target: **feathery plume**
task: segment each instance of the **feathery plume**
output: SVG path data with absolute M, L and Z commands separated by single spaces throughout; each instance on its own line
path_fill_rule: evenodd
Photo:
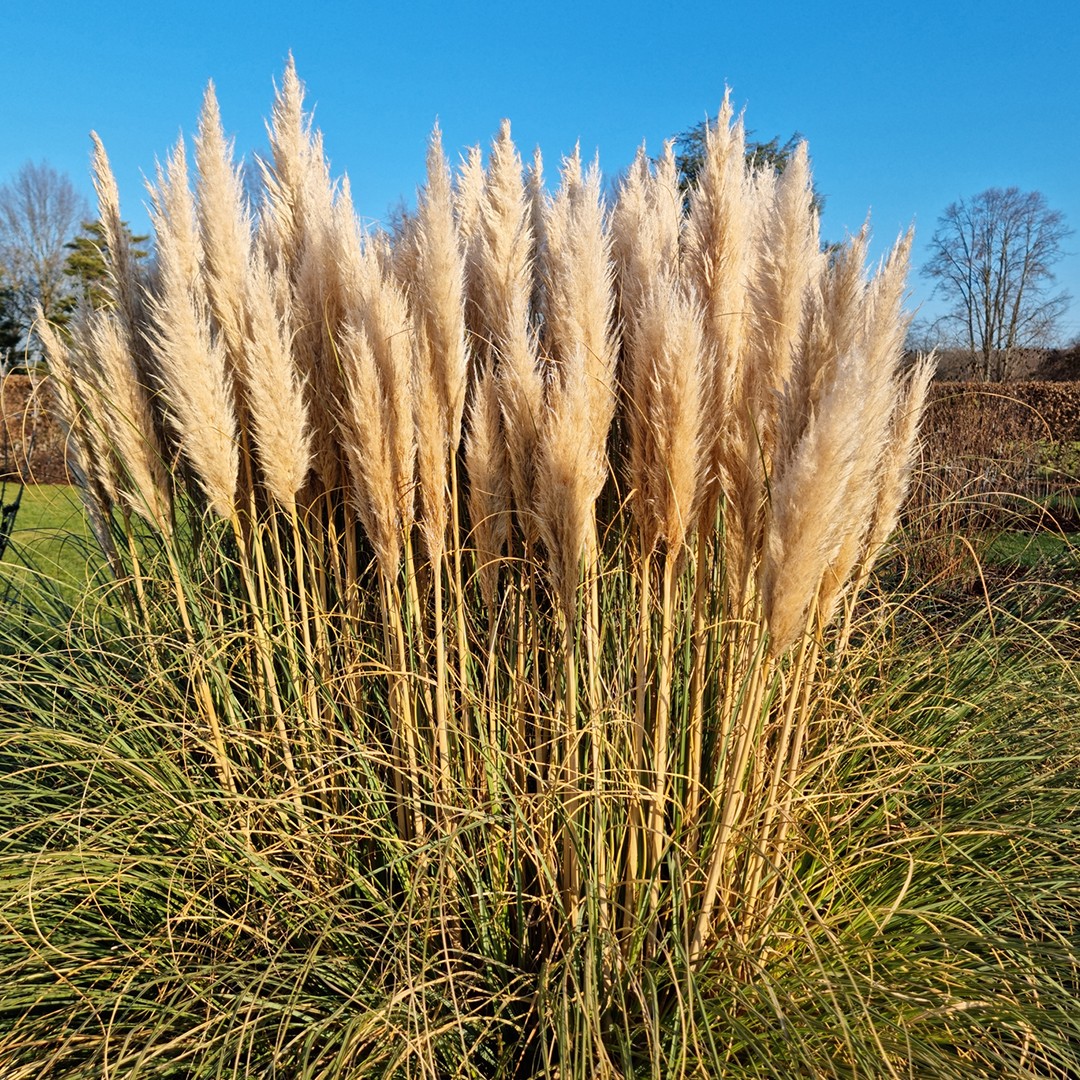
M 281 279 L 283 271 L 271 272 L 262 255 L 254 255 L 249 262 L 244 287 L 247 329 L 243 345 L 248 357 L 245 366 L 245 391 L 261 472 L 268 491 L 278 504 L 288 511 L 295 509 L 297 494 L 304 485 L 312 459 L 312 447 L 302 383 L 293 362 L 290 349 L 291 331 L 287 303 L 287 286 Z
M 342 245 L 352 241 L 340 231 L 341 216 L 334 211 L 338 199 L 348 203 L 347 189 L 339 194 L 331 180 L 320 133 L 312 131 L 310 119 L 303 110 L 303 88 L 290 57 L 273 109 L 269 130 L 273 166 L 264 169 L 265 201 L 259 224 L 259 242 L 271 271 L 284 270 L 290 283 L 293 320 L 292 353 L 304 386 L 313 455 L 312 462 L 324 490 L 334 490 L 340 481 L 340 447 L 332 421 L 337 403 L 344 396 L 336 350 L 348 305 L 342 271 Z M 356 228 L 350 219 L 349 230 Z
M 511 139 L 509 122 L 504 121 L 492 148 L 490 163 L 480 204 L 471 264 L 476 283 L 480 335 L 498 355 L 522 346 L 530 334 L 530 301 L 533 237 L 520 157 Z
M 545 315 L 545 342 L 557 366 L 581 349 L 590 374 L 590 397 L 598 420 L 613 407 L 614 344 L 612 331 L 613 313 L 613 275 L 601 193 L 599 167 L 594 163 L 583 176 L 579 150 L 564 161 L 561 186 L 548 208 L 545 225 L 546 243 L 543 267 L 547 300 Z
M 200 270 L 200 248 L 195 207 L 189 187 L 184 147 L 182 139 L 163 170 L 159 169 L 157 187 L 151 190 L 158 255 L 158 288 L 151 301 L 153 326 L 149 334 L 163 381 L 167 413 L 211 507 L 219 516 L 228 517 L 233 513 L 238 471 L 237 435 L 233 388 L 227 369 L 224 348 L 210 326 L 209 311 Z
M 146 392 L 139 382 L 134 360 L 126 344 L 126 335 L 120 321 L 111 311 L 103 310 L 89 314 L 86 325 L 87 343 L 95 360 L 100 381 L 97 388 L 100 413 L 106 421 L 108 439 L 114 458 L 120 465 L 119 495 L 128 506 L 166 534 L 170 532 L 170 501 L 167 477 L 160 449 L 156 442 L 153 421 Z
M 773 468 L 782 469 L 814 413 L 819 409 L 822 395 L 835 376 L 840 358 L 856 350 L 866 351 L 866 328 L 867 284 L 865 273 L 865 260 L 868 244 L 868 230 L 864 227 L 824 265 L 816 281 L 808 291 L 806 311 L 800 345 L 793 360 L 790 380 L 779 396 L 778 419 L 773 447 Z M 864 362 L 871 363 L 868 354 Z
M 481 148 L 477 145 L 469 148 L 458 170 L 457 177 L 454 183 L 454 214 L 463 246 L 468 248 L 479 231 L 484 196 L 485 176 Z
M 607 476 L 606 443 L 615 408 L 615 346 L 613 330 L 614 285 L 600 189 L 599 169 L 594 164 L 583 177 L 578 152 L 564 162 L 561 187 L 548 207 L 544 267 L 547 306 L 545 336 L 555 366 L 540 443 L 537 488 L 537 510 L 561 600 L 570 603 L 578 580 L 581 556 L 594 528 L 594 508 Z
M 465 262 L 465 322 L 475 354 L 480 355 L 486 351 L 486 336 L 483 324 L 483 286 L 477 267 L 482 242 L 481 233 L 481 218 L 483 210 L 485 176 L 480 146 L 470 148 L 458 171 L 454 186 L 454 213 Z
M 385 260 L 380 255 L 378 243 L 369 243 L 361 251 L 355 265 L 354 307 L 349 316 L 353 326 L 364 328 L 374 357 L 384 409 L 384 423 L 392 464 L 397 517 L 403 530 L 408 530 L 413 523 L 415 502 L 416 429 L 414 415 L 413 372 L 414 354 L 407 300 Z
M 303 246 L 307 212 L 306 199 L 312 146 L 311 124 L 303 109 L 304 90 L 290 54 L 280 88 L 275 95 L 270 122 L 267 127 L 271 150 L 271 163 L 261 162 L 265 201 L 264 210 L 260 217 L 260 238 L 272 269 L 280 262 L 293 263 Z
M 531 544 L 536 539 L 535 494 L 538 447 L 545 407 L 544 377 L 534 334 L 530 331 L 513 341 L 507 342 L 495 373 L 495 390 L 500 406 L 505 436 L 510 484 L 518 525 L 527 543 Z
M 658 539 L 664 542 L 669 560 L 678 556 L 694 518 L 701 485 L 701 453 L 702 395 L 701 372 L 702 336 L 700 312 L 673 278 L 660 279 L 643 301 L 632 348 L 638 355 L 633 366 L 635 382 L 631 398 L 635 410 L 626 418 L 632 443 L 639 445 L 635 456 L 641 459 L 641 487 L 636 504 L 648 552 Z
M 349 325 L 345 328 L 340 350 L 348 404 L 341 410 L 344 444 L 361 521 L 385 576 L 391 580 L 396 573 L 401 550 L 401 528 L 391 446 L 386 423 L 388 411 L 380 384 L 377 362 L 366 329 Z
M 542 267 L 546 245 L 546 219 L 548 198 L 544 184 L 543 160 L 539 146 L 534 149 L 532 161 L 526 170 L 525 183 L 533 235 L 533 257 L 537 267 Z M 546 299 L 544 287 L 543 274 L 538 272 L 534 274 L 531 306 L 536 318 L 542 322 L 546 309 Z
M 643 145 L 638 151 L 635 160 L 621 186 L 611 217 L 611 251 L 616 270 L 620 317 L 625 336 L 633 337 L 635 322 L 647 295 L 659 276 L 674 279 L 678 277 L 680 258 L 679 250 L 682 212 L 682 200 L 671 143 L 666 143 L 663 155 L 654 172 L 650 168 Z
M 543 379 L 531 311 L 533 279 L 533 239 L 530 197 L 525 187 L 521 160 L 511 138 L 509 122 L 504 121 L 492 148 L 490 164 L 481 195 L 469 261 L 471 288 L 476 297 L 473 316 L 481 354 L 489 359 L 489 370 L 485 375 L 485 393 L 493 394 L 502 412 L 502 423 L 493 429 L 504 433 L 511 488 L 522 533 L 530 541 L 536 537 L 532 514 L 537 436 L 543 408 Z
M 569 619 L 575 610 L 576 591 L 581 577 L 581 562 L 592 534 L 594 504 L 607 472 L 602 443 L 595 438 L 587 381 L 588 375 L 584 358 L 571 354 L 566 359 L 540 434 L 535 503 L 540 534 L 545 544 L 553 587 L 564 612 Z
M 454 201 L 449 168 L 443 154 L 441 132 L 437 125 L 429 143 L 426 184 L 420 195 L 416 221 L 416 275 L 410 296 L 415 306 L 415 317 L 422 327 L 428 367 L 435 381 L 438 400 L 445 417 L 446 445 L 454 452 L 460 443 L 468 365 L 464 321 L 464 261 L 454 216 Z
M 642 147 L 622 187 L 612 218 L 612 245 L 620 283 L 622 320 L 624 328 L 623 377 L 631 486 L 644 548 L 649 553 L 662 539 L 673 556 L 682 547 L 697 501 L 701 479 L 701 449 L 703 350 L 702 312 L 679 279 L 679 240 L 681 200 L 670 143 L 654 174 Z
M 130 348 L 137 350 L 141 347 L 137 332 L 143 309 L 139 278 L 131 251 L 129 233 L 121 218 L 118 188 L 104 146 L 96 132 L 90 132 L 93 144 L 92 165 L 93 181 L 98 203 L 98 219 L 101 224 L 105 259 L 108 273 L 104 288 L 121 315 Z M 140 360 L 146 359 L 137 352 Z
M 867 482 L 876 472 L 892 410 L 892 379 L 867 368 L 864 352 L 854 351 L 839 358 L 833 377 L 822 393 L 820 408 L 811 418 L 790 459 L 772 481 L 761 576 L 761 589 L 773 656 L 782 653 L 799 634 L 829 567 L 837 560 L 850 533 L 864 531 L 869 513 L 862 496 Z
M 870 285 L 867 309 L 867 352 L 871 365 L 894 365 L 901 354 L 910 319 L 902 310 L 914 233 L 910 228 L 905 235 L 899 238 L 879 272 Z
M 472 398 L 465 447 L 465 462 L 469 484 L 468 505 L 472 539 L 475 548 L 482 596 L 489 611 L 496 607 L 500 561 L 509 539 L 509 516 L 510 496 L 506 445 L 501 426 L 501 414 L 494 375 L 488 366 L 481 370 Z
M 416 267 L 409 298 L 412 309 L 416 355 L 416 409 L 418 478 L 422 509 L 421 527 L 431 559 L 441 556 L 445 540 L 449 459 L 459 447 L 464 408 L 468 356 L 466 347 L 464 313 L 464 262 L 454 219 L 453 195 L 449 169 L 442 151 L 441 133 L 437 125 L 429 144 L 427 182 L 420 195 L 414 236 Z
M 766 463 L 771 459 L 777 431 L 775 396 L 789 382 L 802 327 L 808 291 L 821 266 L 817 216 L 813 206 L 813 195 L 806 144 L 799 144 L 783 172 L 777 178 L 768 170 L 769 180 L 760 185 L 762 217 L 752 294 L 754 317 L 752 329 L 753 363 L 746 395 L 753 404 Z
M 85 319 L 77 318 L 73 326 L 70 347 L 47 319 L 38 304 L 35 315 L 35 330 L 42 342 L 58 404 L 58 418 L 65 433 L 68 464 L 81 490 L 99 504 L 97 516 L 102 517 L 117 500 L 114 479 L 115 470 L 112 451 L 103 435 L 101 424 L 95 410 L 98 403 L 91 381 L 85 376 L 88 348 L 85 344 Z
M 204 280 L 214 322 L 221 336 L 232 370 L 240 377 L 244 377 L 247 362 L 245 300 L 253 226 L 245 201 L 239 172 L 232 163 L 232 148 L 224 135 L 218 103 L 212 81 L 206 91 L 195 144 L 198 216 L 203 252 Z
M 932 355 L 920 357 L 900 388 L 891 424 L 888 445 L 883 461 L 872 525 L 869 531 L 861 574 L 868 574 L 881 549 L 896 528 L 918 454 L 918 436 L 936 366 L 936 358 Z
M 706 125 L 704 162 L 689 196 L 685 244 L 684 273 L 695 290 L 704 313 L 705 336 L 712 355 L 707 387 L 708 413 L 715 418 L 710 457 L 714 466 L 720 453 L 724 427 L 745 374 L 747 324 L 749 316 L 749 283 L 754 267 L 755 193 L 745 166 L 745 135 L 742 119 L 734 119 L 730 96 L 726 94 L 715 125 Z
M 824 338 L 836 347 L 854 350 L 860 357 L 867 386 L 866 411 L 869 419 L 860 434 L 860 450 L 850 482 L 847 509 L 851 526 L 826 572 L 819 600 L 819 613 L 823 622 L 830 621 L 854 568 L 863 560 L 870 543 L 879 548 L 882 541 L 872 539 L 877 506 L 884 493 L 883 486 L 893 439 L 889 434 L 902 393 L 896 373 L 907 324 L 901 306 L 911 234 L 897 242 L 887 262 L 868 286 L 861 274 L 867 231 L 865 227 L 859 239 L 851 245 L 849 262 L 858 267 L 859 274 L 842 266 L 834 284 L 830 314 L 836 325 L 826 331 Z M 828 370 L 816 374 L 804 392 L 814 408 L 822 382 L 828 379 Z M 887 526 L 891 533 L 895 519 Z

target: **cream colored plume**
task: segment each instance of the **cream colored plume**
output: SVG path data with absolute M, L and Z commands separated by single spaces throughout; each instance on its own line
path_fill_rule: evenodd
M 341 449 L 334 427 L 336 404 L 344 396 L 336 349 L 349 305 L 345 292 L 342 246 L 352 242 L 338 231 L 341 218 L 335 210 L 339 197 L 348 203 L 347 191 L 340 193 L 331 180 L 320 133 L 314 132 L 303 108 L 303 88 L 290 58 L 273 110 L 269 132 L 272 151 L 272 166 L 264 169 L 265 200 L 259 220 L 258 240 L 271 270 L 283 272 L 290 285 L 293 322 L 292 355 L 304 385 L 313 455 L 312 463 L 325 491 L 334 490 L 340 481 Z
M 140 360 L 144 360 L 140 351 L 144 347 L 137 333 L 143 310 L 141 284 L 131 252 L 129 233 L 121 219 L 118 188 L 102 142 L 95 132 L 90 132 L 93 145 L 92 166 L 93 180 L 98 202 L 98 219 L 101 225 L 108 275 L 105 284 L 106 292 L 121 314 L 129 344 Z
M 476 260 L 480 257 L 481 229 L 485 182 L 485 174 L 480 146 L 470 148 L 458 170 L 454 185 L 454 212 L 465 262 L 465 320 L 475 356 L 485 353 L 486 333 L 483 323 L 483 299 L 481 279 L 476 269 Z
M 361 521 L 378 559 L 381 572 L 390 579 L 396 574 L 401 548 L 402 530 L 398 507 L 392 444 L 387 427 L 388 410 L 381 388 L 377 362 L 366 329 L 349 325 L 342 336 L 340 351 L 348 404 L 342 411 L 343 442 L 348 459 L 353 490 Z
M 77 321 L 76 343 L 83 390 L 101 395 L 101 407 L 89 437 L 97 455 L 105 454 L 102 441 L 115 442 L 111 454 L 127 457 L 124 501 L 166 533 L 171 527 L 170 489 L 165 462 L 166 452 L 159 437 L 160 417 L 155 407 L 156 366 L 152 363 L 144 330 L 146 308 L 143 287 L 132 255 L 129 233 L 121 217 L 118 189 L 102 141 L 92 132 L 94 182 L 104 245 L 103 254 L 108 272 L 105 285 L 112 323 L 107 329 L 97 326 L 95 317 L 85 312 Z
M 595 504 L 608 475 L 606 445 L 615 407 L 614 289 L 598 167 L 594 165 L 583 177 L 578 153 L 564 162 L 561 187 L 547 209 L 543 258 L 545 289 L 545 341 L 554 365 L 539 445 L 536 507 L 558 595 L 564 604 L 572 603 L 586 547 L 593 542 Z
M 464 320 L 464 258 L 454 216 L 454 200 L 450 172 L 442 148 L 441 130 L 436 126 L 429 144 L 426 184 L 420 196 L 416 219 L 415 243 L 417 260 L 416 275 L 410 294 L 418 321 L 423 327 L 430 368 L 437 385 L 437 392 L 445 417 L 447 445 L 455 451 L 460 442 L 468 366 Z
M 585 363 L 587 377 L 582 381 L 589 399 L 591 423 L 596 439 L 605 440 L 614 411 L 615 344 L 613 331 L 614 303 L 613 269 L 600 186 L 600 170 L 595 162 L 583 176 L 580 156 L 577 151 L 563 163 L 561 187 L 549 204 L 545 220 L 545 243 L 542 263 L 546 295 L 544 342 L 557 368 L 577 362 Z
M 213 318 L 220 334 L 232 369 L 242 377 L 247 367 L 245 297 L 248 284 L 253 225 L 246 205 L 239 171 L 232 163 L 232 149 L 223 132 L 220 110 L 211 82 L 207 88 L 195 143 L 198 216 L 203 252 L 204 280 Z
M 378 242 L 369 242 L 359 254 L 354 266 L 355 280 L 350 292 L 355 304 L 348 317 L 354 330 L 363 326 L 374 358 L 384 412 L 383 420 L 392 465 L 395 511 L 400 529 L 407 530 L 413 525 L 415 505 L 416 428 L 414 414 L 414 351 L 410 319 L 406 298 L 385 260 L 380 255 Z
M 103 429 L 103 421 L 96 413 L 99 404 L 94 381 L 87 377 L 86 368 L 89 348 L 85 341 L 85 319 L 76 319 L 69 344 L 45 318 L 40 306 L 36 309 L 35 330 L 42 343 L 58 405 L 58 418 L 66 436 L 67 463 L 87 502 L 98 502 L 97 517 L 102 517 L 118 499 L 115 483 L 116 465 L 114 454 Z
M 470 270 L 475 282 L 474 290 L 477 298 L 479 335 L 496 354 L 527 351 L 532 347 L 529 306 L 531 298 L 533 237 L 520 157 L 511 139 L 509 122 L 504 121 L 492 148 L 490 161 L 479 204 L 470 251 Z
M 500 562 L 509 539 L 510 507 L 509 465 L 494 374 L 485 366 L 478 379 L 472 396 L 465 447 L 465 461 L 469 483 L 468 503 L 472 545 L 475 549 L 481 590 L 485 605 L 489 611 L 496 607 Z
M 244 287 L 247 331 L 242 342 L 246 353 L 245 372 L 245 393 L 261 473 L 267 489 L 276 502 L 288 511 L 295 509 L 297 495 L 304 485 L 313 457 L 310 432 L 302 382 L 294 364 L 291 351 L 292 332 L 287 303 L 288 290 L 281 271 L 272 272 L 260 254 L 249 260 Z
M 730 415 L 734 390 L 742 385 L 748 320 L 750 315 L 749 286 L 755 267 L 755 192 L 745 164 L 745 134 L 741 118 L 734 119 L 729 93 L 725 98 L 715 125 L 706 125 L 703 163 L 690 193 L 686 230 L 685 274 L 696 292 L 704 312 L 706 339 L 714 353 L 715 372 L 710 376 L 709 391 L 710 409 L 722 418 Z
M 900 387 L 890 427 L 889 438 L 878 483 L 876 504 L 863 558 L 861 573 L 864 577 L 869 573 L 879 553 L 897 526 L 918 454 L 918 438 L 931 384 L 937 364 L 935 356 L 931 355 L 919 359 Z
M 98 366 L 100 382 L 98 388 L 99 417 L 106 418 L 106 433 L 113 454 L 120 464 L 119 494 L 127 506 L 167 534 L 171 531 L 169 488 L 165 466 L 154 436 L 154 426 L 145 389 L 140 385 L 132 355 L 126 345 L 126 335 L 117 318 L 107 310 L 89 314 L 87 325 L 87 341 Z
M 503 421 L 493 429 L 505 433 L 505 455 L 520 528 L 527 539 L 534 539 L 533 505 L 537 439 L 543 411 L 543 375 L 531 308 L 534 283 L 534 242 L 530 197 L 524 184 L 521 160 L 512 141 L 508 122 L 504 122 L 492 148 L 491 158 L 481 195 L 469 259 L 470 292 L 476 296 L 474 320 L 482 354 L 490 359 L 483 393 L 496 395 Z
M 767 463 L 777 440 L 776 397 L 790 381 L 811 287 L 821 269 L 824 257 L 820 251 L 817 216 L 814 206 L 806 144 L 799 145 L 779 177 L 768 167 L 758 174 L 759 216 L 755 264 L 751 287 L 753 322 L 749 330 L 752 361 L 745 398 L 753 403 L 761 446 Z
M 464 312 L 464 259 L 456 226 L 450 172 L 442 151 L 441 134 L 437 126 L 429 144 L 427 182 L 420 195 L 412 240 L 415 252 L 415 276 L 408 293 L 413 320 L 416 355 L 416 407 L 419 489 L 422 509 L 421 526 L 430 557 L 440 558 L 445 541 L 449 458 L 456 453 L 460 442 L 468 367 Z
M 702 330 L 700 312 L 674 278 L 660 278 L 642 301 L 631 350 L 635 355 L 630 366 L 633 376 L 627 422 L 635 458 L 640 460 L 635 503 L 647 550 L 651 550 L 657 540 L 663 540 L 669 559 L 678 556 L 694 520 L 702 484 Z
M 893 363 L 870 364 L 864 337 L 851 351 L 839 357 L 812 416 L 788 460 L 771 480 L 766 537 L 761 577 L 764 608 L 770 632 L 770 648 L 776 656 L 796 639 L 820 590 L 820 617 L 827 619 L 864 539 L 877 490 L 878 477 L 896 397 Z
M 233 515 L 238 470 L 237 423 L 233 406 L 234 391 L 222 342 L 211 330 L 209 309 L 202 272 L 198 224 L 190 188 L 182 140 L 163 171 L 159 169 L 157 188 L 152 189 L 153 205 L 152 217 L 157 238 L 158 284 L 150 304 L 153 323 L 150 335 L 164 387 L 164 398 L 168 417 L 212 509 L 223 518 Z
M 636 158 L 622 184 L 611 217 L 611 251 L 617 273 L 616 280 L 619 297 L 619 312 L 624 334 L 633 338 L 638 317 L 646 296 L 661 276 L 673 280 L 678 278 L 680 266 L 680 238 L 682 218 L 682 198 L 671 144 L 668 143 L 654 173 L 643 148 L 639 148 Z
M 865 227 L 831 256 L 808 293 L 801 343 L 794 359 L 789 383 L 778 398 L 778 422 L 773 443 L 773 468 L 782 469 L 813 415 L 819 410 L 822 395 L 836 376 L 836 366 L 842 357 L 857 349 L 867 350 L 869 296 L 865 264 L 869 234 Z M 865 362 L 870 365 L 874 361 L 868 354 Z
M 597 440 L 590 404 L 587 367 L 583 357 L 571 354 L 562 368 L 559 385 L 545 418 L 539 444 L 540 460 L 537 470 L 535 503 L 538 526 L 547 551 L 549 570 L 556 595 L 566 616 L 572 618 L 576 608 L 576 593 L 582 572 L 582 561 L 593 538 L 595 501 L 606 477 L 607 465 L 602 442 Z
M 612 217 L 612 248 L 619 273 L 620 309 L 624 335 L 622 381 L 624 389 L 625 426 L 628 436 L 631 491 L 645 550 L 649 552 L 662 540 L 671 556 L 677 555 L 691 526 L 702 482 L 703 322 L 701 311 L 679 276 L 679 238 L 683 203 L 670 144 L 654 173 L 641 149 L 621 189 Z
M 290 55 L 280 88 L 275 96 L 268 132 L 272 155 L 272 164 L 261 163 L 266 203 L 260 219 L 260 240 L 266 249 L 272 268 L 280 262 L 294 263 L 303 247 L 309 214 L 308 202 L 311 196 L 312 158 L 315 153 L 310 121 L 303 109 L 304 90 Z

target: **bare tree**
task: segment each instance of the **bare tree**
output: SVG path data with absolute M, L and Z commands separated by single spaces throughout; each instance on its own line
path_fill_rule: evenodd
M 26 345 L 32 323 L 35 304 L 39 302 L 47 317 L 63 319 L 72 288 L 64 273 L 68 252 L 65 246 L 77 232 L 82 221 L 89 216 L 88 204 L 67 175 L 58 172 L 45 162 L 26 162 L 8 183 L 0 185 L 0 283 L 7 292 L 9 315 L 21 329 Z
M 987 381 L 1002 381 L 1011 375 L 1018 349 L 1049 343 L 1071 299 L 1066 292 L 1053 292 L 1053 266 L 1063 256 L 1062 243 L 1071 234 L 1061 213 L 1050 208 L 1042 192 L 1024 192 L 1013 186 L 1007 189 L 993 188 L 947 207 L 930 242 L 931 257 L 921 273 L 937 281 L 936 293 L 951 305 L 941 322 L 956 342 L 971 351 L 973 375 Z

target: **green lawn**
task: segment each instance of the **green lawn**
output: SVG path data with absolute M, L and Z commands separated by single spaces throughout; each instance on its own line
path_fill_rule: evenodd
M 982 554 L 985 561 L 997 564 L 1019 566 L 1029 568 L 1070 565 L 1080 567 L 1080 534 L 1063 534 L 1041 529 L 1037 532 L 1002 531 L 992 539 Z
M 75 487 L 64 485 L 38 485 L 25 487 L 10 542 L 1 562 L 3 577 L 18 576 L 30 568 L 40 574 L 44 580 L 55 581 L 67 590 L 74 590 L 87 579 L 88 560 L 94 558 L 95 565 L 100 558 Z M 4 495 L 10 501 L 18 490 L 9 485 Z

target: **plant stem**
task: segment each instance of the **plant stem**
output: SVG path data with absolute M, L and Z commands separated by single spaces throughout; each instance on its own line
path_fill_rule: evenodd
M 755 620 L 751 629 L 750 666 L 744 684 L 744 693 L 738 708 L 733 760 L 727 771 L 722 804 L 722 816 L 714 837 L 699 914 L 691 941 L 691 963 L 699 957 L 711 932 L 712 913 L 721 888 L 722 875 L 731 850 L 735 824 L 745 801 L 742 780 L 753 747 L 759 738 L 762 725 L 760 715 L 765 695 L 766 684 L 771 676 L 771 667 L 763 655 L 763 644 L 760 620 Z
M 638 563 L 638 634 L 636 663 L 635 718 L 632 737 L 630 771 L 632 788 L 628 834 L 626 894 L 623 905 L 623 930 L 630 930 L 636 917 L 637 893 L 641 869 L 639 844 L 644 839 L 646 845 L 643 797 L 645 764 L 644 749 L 647 720 L 646 699 L 651 631 L 651 555 L 641 552 Z
M 651 874 L 650 907 L 655 916 L 659 901 L 660 879 L 660 865 L 666 845 L 665 813 L 667 804 L 668 740 L 671 705 L 671 670 L 674 634 L 672 611 L 673 580 L 676 561 L 668 551 L 665 555 L 662 590 L 660 667 L 657 678 L 657 693 L 653 743 L 654 755 L 654 784 L 648 833 L 651 850 L 650 869 Z
M 432 560 L 434 615 L 434 636 L 436 667 L 435 696 L 435 733 L 438 785 L 441 813 L 445 815 L 449 811 L 451 784 L 450 742 L 448 723 L 446 646 L 444 632 L 442 577 L 442 557 Z
M 688 785 L 685 818 L 688 825 L 692 826 L 697 816 L 702 791 L 703 721 L 706 656 L 708 646 L 705 624 L 705 613 L 707 602 L 709 533 L 705 525 L 711 518 L 703 517 L 698 532 L 694 598 L 692 663 L 690 689 Z

